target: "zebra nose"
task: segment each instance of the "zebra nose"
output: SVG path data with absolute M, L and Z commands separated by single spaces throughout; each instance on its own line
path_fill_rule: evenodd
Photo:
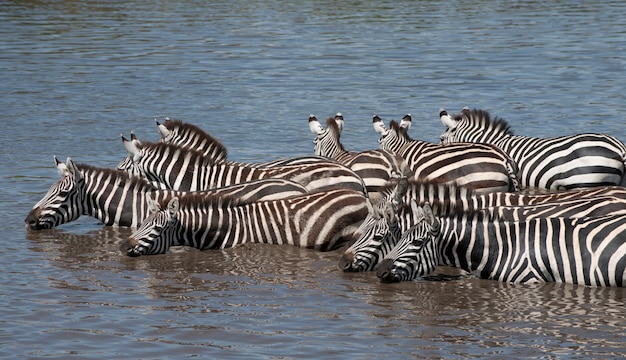
M 126 255 L 133 256 L 134 253 L 133 250 L 137 244 L 138 243 L 136 239 L 135 238 L 131 236 L 121 244 L 119 249 L 122 253 Z
M 392 269 L 394 261 L 391 259 L 384 259 L 379 265 L 376 275 L 382 283 L 390 283 L 399 282 L 399 278 L 392 272 Z
M 350 251 L 346 251 L 342 256 L 339 262 L 339 269 L 343 271 L 344 272 L 351 272 L 355 270 L 352 267 L 352 263 L 354 259 L 354 253 Z
M 32 229 L 37 230 L 38 228 L 37 224 L 39 218 L 41 214 L 41 210 L 40 208 L 36 208 L 31 210 L 25 219 L 25 224 L 26 224 Z

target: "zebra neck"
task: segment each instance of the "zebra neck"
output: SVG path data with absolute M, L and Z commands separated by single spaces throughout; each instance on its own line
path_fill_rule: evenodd
M 141 179 L 127 176 L 124 172 L 102 171 L 92 170 L 94 171 L 84 171 L 85 185 L 85 191 L 83 199 L 83 215 L 94 217 L 106 225 L 129 226 L 139 226 L 141 222 L 147 215 L 148 208 L 147 199 L 149 197 L 158 201 L 159 197 L 156 191 Z
M 486 229 L 482 227 L 481 220 L 482 216 L 477 213 L 471 214 L 460 214 L 456 216 L 447 216 L 439 218 L 441 225 L 441 234 L 438 240 L 439 265 L 446 265 L 456 267 L 471 273 L 483 271 L 488 264 L 487 258 L 484 253 L 484 247 L 489 245 L 482 236 L 490 236 L 483 233 Z
M 424 246 L 418 254 L 417 257 L 417 263 L 416 276 L 422 277 L 430 274 L 435 271 L 436 267 L 440 264 L 441 260 L 441 255 L 439 251 L 440 246 L 439 244 L 440 238 L 436 238 L 429 241 Z
M 210 206 L 200 206 L 196 208 L 180 209 L 179 218 L 180 227 L 177 231 L 180 245 L 184 245 L 202 249 L 220 249 L 233 247 L 239 244 L 250 242 L 271 243 L 275 240 L 284 239 L 287 232 L 286 227 L 291 228 L 290 224 L 285 224 L 287 217 L 277 216 L 277 214 L 263 214 L 267 217 L 264 219 L 257 216 L 257 207 L 253 204 L 249 204 L 232 207 L 214 207 Z M 269 236 L 261 230 L 263 226 L 269 226 L 273 236 Z M 257 221 L 263 222 L 260 229 Z

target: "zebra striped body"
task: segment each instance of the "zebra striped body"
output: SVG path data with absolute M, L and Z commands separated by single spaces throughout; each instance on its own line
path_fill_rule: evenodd
M 379 116 L 374 116 L 373 127 L 382 135 L 379 140 L 380 148 L 396 153 L 406 160 L 416 179 L 439 183 L 455 183 L 481 192 L 504 191 L 515 191 L 519 190 L 517 178 L 517 166 L 511 158 L 501 150 L 491 145 L 485 144 L 460 144 L 444 145 L 411 139 L 407 133 L 407 127 L 402 127 L 395 121 L 390 121 L 390 129 L 386 128 Z
M 327 162 L 320 164 L 299 165 L 268 168 L 263 168 L 240 166 L 222 162 L 214 162 L 210 159 L 204 157 L 199 152 L 169 144 L 158 143 L 144 144 L 139 148 L 131 141 L 123 142 L 133 160 L 133 165 L 138 168 L 141 174 L 156 186 L 164 186 L 169 189 L 184 191 L 198 191 L 207 190 L 253 180 L 275 178 L 291 180 L 304 186 L 310 191 L 322 190 L 339 187 L 350 188 L 367 194 L 363 181 L 358 175 L 348 168 L 340 164 Z
M 329 160 L 319 156 L 307 156 L 275 160 L 266 162 L 254 163 L 246 163 L 230 161 L 227 160 L 227 149 L 222 143 L 195 125 L 183 122 L 179 120 L 171 120 L 167 117 L 162 125 L 157 120 L 157 128 L 161 138 L 161 142 L 176 145 L 201 152 L 203 156 L 216 162 L 225 162 L 231 165 L 262 168 L 273 167 L 325 163 Z
M 500 148 L 515 160 L 519 168 L 519 179 L 521 187 L 534 187 L 558 190 L 595 186 L 618 185 L 626 185 L 624 178 L 626 157 L 626 146 L 618 139 L 611 135 L 590 133 L 552 138 L 538 138 L 523 136 L 514 136 L 505 120 L 496 117 L 492 120 L 488 111 L 475 109 L 470 111 L 464 111 L 461 120 L 452 120 L 450 126 L 441 135 L 442 144 L 450 144 L 458 142 L 467 142 L 491 144 Z
M 545 282 L 559 282 L 592 286 L 623 286 L 626 273 L 626 215 L 607 215 L 599 217 L 573 218 L 548 218 L 542 217 L 516 221 L 503 220 L 482 212 L 472 212 L 436 218 L 427 208 L 425 218 L 402 235 L 402 241 L 379 266 L 377 274 L 382 282 L 394 282 L 410 280 L 427 274 L 433 270 L 435 265 L 447 265 L 461 268 L 482 278 L 514 283 Z
M 400 237 L 400 234 L 414 224 L 409 205 L 412 201 L 418 205 L 431 204 L 436 214 L 462 213 L 469 211 L 480 211 L 491 214 L 496 214 L 509 220 L 517 220 L 538 217 L 572 217 L 599 216 L 609 214 L 620 214 L 626 212 L 626 188 L 616 186 L 603 188 L 579 189 L 555 193 L 534 195 L 504 192 L 477 194 L 470 189 L 447 184 L 433 184 L 410 180 L 398 199 L 397 186 L 391 185 L 383 192 L 384 197 L 378 205 L 379 211 L 369 214 L 364 221 L 359 232 L 360 236 L 344 253 L 339 264 L 340 268 L 348 272 L 370 271 L 374 269 L 389 250 L 395 246 Z M 390 203 L 395 205 L 396 216 L 389 215 Z
M 361 193 L 347 189 L 332 189 L 286 199 L 239 204 L 236 200 L 216 196 L 212 202 L 192 196 L 185 196 L 173 199 L 167 204 L 167 208 L 151 214 L 121 249 L 131 256 L 165 253 L 170 246 L 185 245 L 201 249 L 222 249 L 249 242 L 279 244 L 286 244 L 326 251 L 334 249 L 351 240 L 356 230 L 367 214 L 366 197 Z
M 74 164 L 69 157 L 66 164 L 54 159 L 62 178 L 52 185 L 44 197 L 35 205 L 24 221 L 30 228 L 35 230 L 51 228 L 78 219 L 82 214 L 94 217 L 106 225 L 137 227 L 149 215 L 150 201 L 163 201 L 176 196 L 184 196 L 186 192 L 157 189 L 146 183 L 143 179 L 131 176 L 122 171 L 100 168 L 82 164 Z M 234 185 L 205 192 L 199 192 L 198 196 L 211 196 L 218 195 L 235 197 L 243 201 L 267 200 L 304 194 L 308 193 L 304 187 L 288 180 L 276 179 L 268 179 Z
M 343 117 L 339 113 L 334 117 L 329 117 L 326 121 L 327 128 L 325 130 L 315 116 L 311 115 L 309 118 L 309 126 L 311 131 L 316 135 L 314 151 L 315 155 L 333 159 L 350 168 L 362 178 L 367 188 L 370 198 L 382 188 L 387 185 L 388 181 L 393 177 L 402 176 L 409 176 L 411 173 L 406 162 L 401 156 L 386 150 L 379 149 L 360 152 L 346 151 L 340 141 L 341 126 L 337 122 L 336 118 L 341 117 L 343 123 Z

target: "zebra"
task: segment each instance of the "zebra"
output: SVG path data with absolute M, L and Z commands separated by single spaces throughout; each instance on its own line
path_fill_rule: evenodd
M 447 119 L 442 122 L 446 128 L 441 137 L 441 144 L 451 144 L 459 142 L 486 143 L 499 147 L 515 160 L 519 168 L 519 179 L 521 187 L 533 187 L 557 190 L 596 186 L 617 185 L 626 186 L 625 170 L 626 154 L 626 145 L 615 137 L 607 134 L 586 133 L 552 138 L 539 138 L 514 135 L 506 121 L 498 116 L 492 118 L 487 110 L 474 109 L 462 111 L 461 119 Z
M 410 219 L 406 215 L 404 199 L 406 195 L 408 184 L 407 177 L 399 178 L 391 194 L 374 204 L 368 199 L 367 203 L 368 213 L 357 232 L 358 239 L 345 250 L 339 262 L 339 269 L 345 272 L 363 272 L 373 270 L 377 264 L 395 245 L 395 240 L 401 236 L 403 229 L 407 228 L 406 221 L 415 223 L 415 219 Z M 403 221 L 401 225 L 398 220 Z
M 405 126 L 401 127 L 395 120 L 390 121 L 388 130 L 379 116 L 373 115 L 373 127 L 381 136 L 379 140 L 380 148 L 396 153 L 405 159 L 413 172 L 416 179 L 421 179 L 433 182 L 444 182 L 453 183 L 475 189 L 480 192 L 505 191 L 516 191 L 520 189 L 517 179 L 517 165 L 506 153 L 492 145 L 484 144 L 454 144 L 446 146 L 425 141 L 411 139 L 407 132 L 411 122 L 411 117 L 408 113 L 403 119 Z
M 121 226 L 136 227 L 149 215 L 150 201 L 163 201 L 176 196 L 183 196 L 186 192 L 156 189 L 141 178 L 129 175 L 122 171 L 82 164 L 75 164 L 69 156 L 65 163 L 53 157 L 61 178 L 52 185 L 44 197 L 34 205 L 24 221 L 28 228 L 35 230 L 48 229 L 77 219 L 82 215 L 92 216 L 107 226 Z M 234 185 L 203 192 L 198 192 L 198 196 L 209 196 L 218 195 L 235 197 L 242 201 L 268 200 L 305 194 L 309 192 L 302 186 L 289 180 L 279 179 L 264 179 Z
M 227 160 L 227 148 L 218 140 L 195 125 L 178 120 L 172 120 L 166 117 L 163 123 L 155 119 L 160 137 L 160 142 L 173 144 L 202 152 L 203 156 L 211 159 L 215 162 L 225 162 L 231 165 L 263 168 L 321 163 L 327 163 L 329 159 L 319 156 L 304 156 L 263 162 L 249 163 L 231 161 Z
M 485 212 L 468 212 L 451 216 L 435 217 L 429 206 L 422 208 L 423 219 L 404 233 L 396 247 L 387 255 L 378 268 L 377 275 L 381 282 L 394 282 L 405 281 L 429 274 L 438 264 L 458 267 L 482 278 L 512 283 L 558 282 L 591 286 L 624 286 L 626 271 L 626 214 L 613 214 L 596 217 L 571 218 L 559 217 L 540 217 L 518 221 L 505 220 Z
M 191 195 L 173 198 L 162 209 L 151 214 L 120 248 L 122 252 L 130 256 L 134 256 L 165 253 L 170 246 L 185 245 L 201 249 L 221 249 L 233 247 L 243 243 L 259 243 L 286 244 L 323 251 L 333 250 L 352 240 L 357 229 L 367 214 L 366 197 L 358 191 L 337 188 L 278 200 L 253 202 L 240 204 L 237 199 L 226 197 L 201 198 Z
M 387 150 L 377 149 L 360 152 L 346 151 L 340 141 L 340 134 L 344 121 L 341 113 L 337 113 L 334 117 L 327 118 L 326 123 L 326 129 L 324 129 L 316 117 L 312 113 L 309 117 L 309 127 L 312 133 L 316 135 L 314 151 L 315 155 L 333 159 L 355 171 L 363 180 L 367 188 L 370 198 L 389 182 L 390 179 L 400 176 L 410 176 L 411 172 L 406 161 L 400 156 Z
M 257 179 L 278 178 L 292 180 L 304 186 L 310 191 L 314 191 L 340 187 L 353 189 L 367 195 L 367 191 L 362 179 L 352 170 L 338 163 L 330 162 L 315 164 L 285 166 L 269 168 L 261 168 L 242 166 L 221 162 L 215 162 L 209 158 L 205 158 L 200 152 L 170 144 L 160 143 L 146 143 L 139 146 L 135 143 L 122 137 L 123 142 L 133 162 L 133 166 L 149 181 L 157 186 L 183 191 L 202 191 Z
M 383 198 L 376 206 L 372 208 L 361 226 L 358 239 L 345 250 L 339 262 L 339 268 L 345 272 L 373 271 L 386 253 L 396 244 L 402 232 L 414 224 L 408 205 L 413 201 L 422 206 L 428 203 L 436 214 L 460 213 L 468 211 L 483 211 L 513 220 L 542 216 L 547 217 L 573 217 L 596 216 L 613 213 L 623 213 L 626 209 L 626 188 L 617 186 L 579 189 L 547 194 L 529 194 L 502 192 L 479 194 L 470 189 L 452 184 L 436 184 L 408 179 L 399 192 L 398 187 L 402 179 L 396 185 L 391 184 L 382 192 Z

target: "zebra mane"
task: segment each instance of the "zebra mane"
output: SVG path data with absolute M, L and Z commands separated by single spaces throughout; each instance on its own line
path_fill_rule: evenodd
M 199 127 L 190 123 L 186 123 L 180 120 L 176 119 L 166 119 L 163 124 L 170 131 L 178 133 L 182 137 L 187 137 L 184 135 L 189 135 L 192 137 L 202 138 L 208 143 L 212 144 L 221 155 L 222 153 L 225 160 L 227 157 L 227 149 L 225 145 L 220 141 L 204 131 Z
M 223 209 L 231 207 L 235 207 L 243 204 L 247 204 L 250 202 L 241 201 L 237 196 L 214 194 L 199 194 L 192 192 L 179 196 L 180 211 L 190 210 L 194 211 L 209 208 L 216 208 Z M 161 200 L 160 205 L 161 209 L 167 209 L 167 204 L 171 198 Z
M 477 109 L 472 109 L 472 110 L 463 115 L 461 118 L 471 124 L 473 128 L 478 128 L 493 131 L 500 134 L 510 135 L 514 135 L 513 131 L 510 128 L 510 126 L 506 120 L 500 117 L 496 116 L 492 119 L 489 112 L 487 110 Z
M 119 178 L 119 187 L 124 187 L 127 183 L 131 189 L 132 188 L 142 192 L 149 192 L 159 190 L 148 182 L 143 178 L 138 176 L 129 175 L 127 171 L 115 169 L 98 167 L 92 165 L 81 163 L 82 164 L 75 164 L 84 176 L 89 176 L 92 174 L 102 175 L 102 178 L 110 178 L 118 180 Z
M 328 117 L 326 120 L 326 127 L 329 133 L 336 139 L 337 143 L 342 151 L 346 151 L 343 145 L 341 144 L 340 139 L 340 131 L 339 126 L 336 121 L 334 117 Z
M 410 200 L 415 200 L 419 206 L 423 206 L 425 203 L 429 203 L 435 216 L 450 216 L 469 212 L 464 207 L 464 202 L 477 195 L 473 189 L 450 183 L 435 183 L 414 179 L 409 179 L 408 186 L 406 194 L 403 198 L 404 204 L 408 204 Z M 396 181 L 391 181 L 381 190 L 383 198 L 377 205 L 381 205 L 385 202 L 390 200 L 396 186 Z
M 189 148 L 185 148 L 175 144 L 170 143 L 152 142 L 142 142 L 142 144 L 137 146 L 137 147 L 146 151 L 153 151 L 158 153 L 163 152 L 166 150 L 171 154 L 175 151 L 180 151 L 185 154 L 190 154 L 191 158 L 192 159 L 200 158 L 199 165 L 207 167 L 222 163 L 221 161 L 208 157 L 204 156 L 203 153 L 198 150 Z
M 415 141 L 408 134 L 408 129 L 400 126 L 400 123 L 394 120 L 390 120 L 389 126 L 391 130 L 394 130 L 398 136 L 399 137 L 407 141 Z

